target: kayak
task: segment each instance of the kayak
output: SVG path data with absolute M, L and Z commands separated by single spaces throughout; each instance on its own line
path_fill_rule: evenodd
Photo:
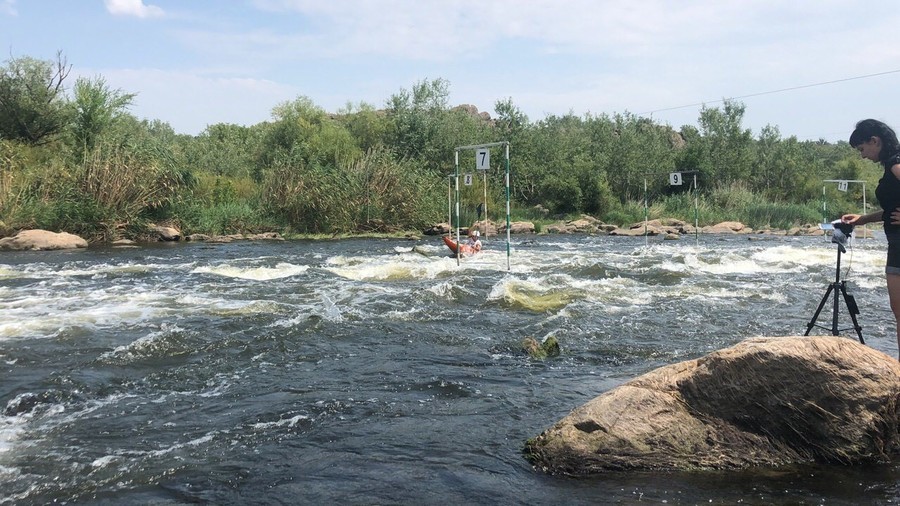
M 450 238 L 450 236 L 445 235 L 443 238 L 444 242 L 451 251 L 455 254 L 457 253 L 457 242 Z M 471 247 L 466 244 L 462 244 L 461 249 L 461 254 L 466 255 L 470 255 L 475 253 Z

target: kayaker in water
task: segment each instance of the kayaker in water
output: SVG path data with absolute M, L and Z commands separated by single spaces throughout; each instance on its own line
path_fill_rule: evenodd
M 466 244 L 470 249 L 471 252 L 476 253 L 481 251 L 482 247 L 482 243 L 480 239 L 480 233 L 477 229 L 469 232 L 468 240 Z

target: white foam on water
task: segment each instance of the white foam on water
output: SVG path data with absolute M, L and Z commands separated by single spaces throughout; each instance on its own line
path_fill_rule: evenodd
M 231 379 L 222 374 L 217 374 L 215 378 L 208 381 L 207 384 L 208 389 L 201 391 L 197 395 L 200 397 L 208 398 L 219 397 L 225 394 L 232 386 Z
M 423 320 L 422 308 L 411 307 L 404 310 L 399 310 L 389 311 L 383 314 L 388 319 L 394 321 L 408 321 L 417 322 Z
M 70 268 L 53 271 L 49 274 L 55 277 L 90 277 L 109 274 L 138 274 L 147 272 L 151 272 L 158 269 L 171 268 L 167 266 L 160 266 L 137 264 L 123 264 L 119 265 L 113 264 L 99 264 L 86 268 Z
M 262 430 L 280 427 L 295 427 L 299 422 L 310 419 L 310 417 L 306 415 L 297 415 L 292 417 L 271 422 L 262 422 L 251 425 L 252 429 Z
M 112 327 L 128 323 L 134 323 L 171 312 L 165 295 L 158 292 L 136 288 L 130 290 L 111 288 L 107 290 L 87 290 L 83 289 L 55 290 L 13 299 L 0 300 L 0 338 L 43 338 L 54 337 L 69 329 L 79 327 L 91 328 Z
M 156 450 L 144 451 L 131 451 L 123 452 L 123 454 L 131 456 L 139 456 L 160 457 L 179 450 L 187 448 L 198 447 L 212 441 L 219 431 L 211 431 L 202 436 L 182 443 L 176 443 L 170 446 Z
M 176 325 L 170 324 L 163 324 L 160 330 L 152 332 L 126 345 L 121 346 L 100 355 L 100 359 L 109 360 L 113 359 L 126 361 L 152 355 L 162 346 L 160 343 L 174 333 L 183 332 L 185 331 Z
M 31 413 L 23 413 L 16 416 L 0 416 L 0 465 L 4 459 L 4 454 L 8 453 L 13 450 L 14 444 L 25 430 L 25 426 L 30 419 L 32 415 Z
M 456 257 L 447 255 L 427 256 L 416 253 L 403 253 L 391 255 L 360 257 L 338 255 L 327 259 L 324 267 L 327 271 L 344 278 L 356 281 L 403 281 L 435 279 L 444 276 L 457 274 L 461 272 L 486 271 L 507 271 L 507 253 L 491 250 L 486 250 L 479 254 L 461 258 L 458 263 Z M 513 266 L 514 270 L 528 270 L 527 261 L 525 265 Z
M 448 299 L 452 298 L 454 285 L 451 281 L 444 281 L 430 286 L 427 289 L 427 290 L 438 297 L 444 299 Z
M 301 325 L 307 321 L 311 316 L 321 316 L 322 312 L 322 309 L 318 307 L 304 307 L 298 306 L 293 309 L 292 316 L 278 319 L 267 325 L 270 328 L 289 328 Z
M 759 287 L 737 289 L 733 288 L 713 288 L 715 289 L 696 287 L 698 288 L 686 289 L 679 294 L 680 297 L 689 300 L 697 300 L 705 303 L 716 302 L 730 303 L 736 300 L 752 298 L 759 298 L 779 303 L 783 303 L 787 302 L 787 297 L 783 294 L 776 291 L 763 289 Z
M 340 310 L 332 299 L 323 293 L 322 295 L 323 305 L 322 315 L 326 320 L 334 322 L 339 322 L 343 321 L 343 316 Z
M 779 270 L 795 271 L 799 268 L 812 267 L 819 265 L 825 265 L 834 264 L 836 257 L 836 249 L 827 247 L 823 243 L 822 247 L 799 247 L 787 245 L 761 249 L 753 252 L 750 258 L 764 266 L 768 266 L 770 271 Z
M 405 254 L 385 257 L 354 257 L 336 256 L 328 259 L 324 268 L 328 271 L 340 277 L 356 281 L 399 281 L 425 279 L 434 279 L 456 267 L 455 262 L 447 258 L 433 258 L 415 254 Z
M 576 279 L 564 273 L 546 276 L 534 276 L 524 279 L 513 276 L 507 276 L 493 286 L 487 300 L 501 300 L 520 305 L 533 310 L 544 311 L 561 310 L 570 303 L 580 300 L 599 303 L 619 303 L 633 305 L 646 305 L 652 301 L 652 294 L 638 281 L 620 277 L 595 279 Z
M 729 251 L 716 258 L 710 258 L 700 257 L 692 255 L 685 257 L 685 265 L 689 271 L 697 271 L 702 273 L 715 275 L 738 274 L 753 274 L 779 272 L 783 272 L 786 268 L 781 265 L 769 264 L 761 263 L 757 260 L 746 256 L 740 252 Z
M 98 458 L 91 462 L 91 467 L 95 469 L 103 468 L 115 463 L 119 462 L 122 460 L 121 456 L 113 455 L 108 455 L 103 457 Z
M 139 274 L 157 271 L 170 271 L 185 270 L 192 267 L 194 263 L 180 264 L 173 264 L 163 263 L 159 264 L 149 263 L 102 263 L 94 264 L 84 267 L 80 266 L 81 262 L 68 263 L 59 265 L 38 262 L 24 265 L 19 269 L 13 269 L 13 277 L 22 277 L 38 279 L 83 278 L 94 278 L 112 275 L 120 275 Z M 1 273 L 4 267 L 0 267 Z
M 56 432 L 57 427 L 73 424 L 104 407 L 136 396 L 132 394 L 116 394 L 105 398 L 90 401 L 74 409 L 63 404 L 53 404 L 49 405 L 40 403 L 32 410 L 13 416 L 0 416 L 0 479 L 21 476 L 21 472 L 18 468 L 8 465 L 11 459 L 15 458 L 19 445 L 35 446 L 41 444 L 42 439 L 33 439 L 37 436 Z M 27 431 L 29 438 L 27 442 L 20 439 Z M 27 493 L 22 497 L 28 497 Z
M 240 316 L 244 315 L 277 313 L 287 311 L 286 306 L 282 303 L 266 300 L 236 300 L 193 294 L 185 294 L 174 298 L 175 305 L 186 311 L 194 313 L 206 313 L 221 316 Z
M 273 267 L 244 267 L 235 265 L 227 264 L 212 266 L 203 266 L 194 268 L 191 272 L 193 274 L 212 274 L 225 277 L 261 281 L 265 281 L 286 278 L 298 275 L 306 272 L 310 267 L 306 265 L 298 265 L 282 262 Z

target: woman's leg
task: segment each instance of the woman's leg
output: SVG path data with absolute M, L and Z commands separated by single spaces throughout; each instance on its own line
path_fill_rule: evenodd
M 895 317 L 896 330 L 898 343 L 898 350 L 900 350 L 900 274 L 896 274 L 888 273 L 886 276 L 889 295 L 890 305 L 892 311 Z

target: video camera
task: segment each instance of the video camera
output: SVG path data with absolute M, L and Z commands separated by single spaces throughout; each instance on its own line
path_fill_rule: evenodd
M 828 223 L 819 224 L 822 230 L 832 230 L 832 238 L 831 242 L 837 244 L 841 252 L 845 254 L 849 240 L 853 233 L 854 225 L 846 223 L 839 219 Z

